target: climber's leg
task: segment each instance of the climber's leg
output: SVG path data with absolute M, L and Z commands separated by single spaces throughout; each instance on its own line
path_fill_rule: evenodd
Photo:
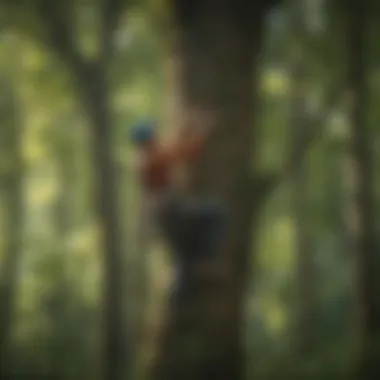
M 190 226 L 188 227 L 190 236 L 188 240 L 191 240 L 193 247 L 193 251 L 197 252 L 197 256 L 201 259 L 214 257 L 219 252 L 223 245 L 227 230 L 227 216 L 223 207 L 218 203 L 214 201 L 204 200 L 193 200 L 186 205 L 186 213 Z
M 204 200 L 182 200 L 174 203 L 169 203 L 162 209 L 160 223 L 166 239 L 169 245 L 173 255 L 174 267 L 174 274 L 173 295 L 175 300 L 182 300 L 191 295 L 195 284 L 194 276 L 197 264 L 206 259 L 211 257 L 219 251 L 223 243 L 223 239 L 226 233 L 227 221 L 226 214 L 223 209 L 218 203 Z

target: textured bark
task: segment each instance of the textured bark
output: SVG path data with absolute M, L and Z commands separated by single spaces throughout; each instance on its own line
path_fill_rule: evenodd
M 174 5 L 174 15 L 177 22 L 176 50 L 179 67 L 181 106 L 184 111 L 195 106 L 214 113 L 217 119 L 217 132 L 192 170 L 193 180 L 190 191 L 194 194 L 221 198 L 228 210 L 229 230 L 225 247 L 216 263 L 208 267 L 208 275 L 200 269 L 194 297 L 187 302 L 169 307 L 166 329 L 159 343 L 159 353 L 153 365 L 153 378 L 158 379 L 240 379 L 244 377 L 243 353 L 243 333 L 242 328 L 245 290 L 250 264 L 249 260 L 254 216 L 255 196 L 250 173 L 254 143 L 254 130 L 253 119 L 255 99 L 256 69 L 262 32 L 263 10 L 260 6 L 241 1 L 232 2 L 226 1 L 176 1 Z
M 366 80 L 366 26 L 369 13 L 369 2 L 358 3 L 352 0 L 347 3 L 348 22 L 347 27 L 347 38 L 349 62 L 347 82 L 350 98 L 350 131 L 349 154 L 347 168 L 349 179 L 350 198 L 347 219 L 352 257 L 354 262 L 355 286 L 356 290 L 355 305 L 355 326 L 357 335 L 358 351 L 358 378 L 369 378 L 380 371 L 379 363 L 376 357 L 377 351 L 373 350 L 380 337 L 380 312 L 378 298 L 379 280 L 376 272 L 375 223 L 375 217 L 374 186 L 373 182 L 374 170 L 372 152 L 371 137 L 366 119 L 366 109 L 368 92 Z

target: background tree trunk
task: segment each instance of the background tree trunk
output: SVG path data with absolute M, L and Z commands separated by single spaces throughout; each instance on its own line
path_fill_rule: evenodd
M 55 260 L 59 262 L 59 269 L 55 275 L 55 285 L 51 291 L 45 304 L 47 314 L 52 323 L 53 328 L 50 334 L 50 348 L 48 352 L 50 356 L 49 363 L 49 374 L 58 380 L 64 380 L 70 378 L 70 363 L 73 359 L 71 345 L 75 344 L 72 340 L 72 336 L 71 332 L 67 326 L 70 326 L 70 302 L 72 298 L 70 291 L 71 280 L 68 276 L 68 268 L 71 258 L 69 254 L 68 241 L 74 228 L 74 223 L 73 210 L 75 206 L 74 200 L 76 175 L 75 170 L 75 164 L 76 154 L 73 135 L 75 136 L 70 125 L 72 121 L 69 117 L 63 115 L 62 119 L 53 127 L 57 131 L 53 136 L 58 185 L 58 190 L 52 210 L 52 223 L 54 227 L 56 245 L 52 248 L 56 256 Z M 58 125 L 61 121 L 63 121 L 62 125 Z
M 349 119 L 350 133 L 348 167 L 350 198 L 347 219 L 352 257 L 354 266 L 356 290 L 355 305 L 355 324 L 358 349 L 358 378 L 369 378 L 380 370 L 374 344 L 379 340 L 380 326 L 380 312 L 377 297 L 378 282 L 376 273 L 375 224 L 375 205 L 373 192 L 374 188 L 373 178 L 374 174 L 372 154 L 371 136 L 366 118 L 366 111 L 368 91 L 366 76 L 366 54 L 365 41 L 369 8 L 369 3 L 366 1 L 359 4 L 352 0 L 347 3 L 348 18 L 347 33 L 348 55 L 349 61 L 347 81 L 350 102 Z
M 2 83 L 1 105 L 3 115 L 0 139 L 2 144 L 2 163 L 5 163 L 4 170 L 1 174 L 1 185 L 4 195 L 3 201 L 4 213 L 6 224 L 3 235 L 5 239 L 4 255 L 0 269 L 0 374 L 2 378 L 6 378 L 7 371 L 7 367 L 10 357 L 12 321 L 15 305 L 15 301 L 17 290 L 17 280 L 22 241 L 23 199 L 23 169 L 22 146 L 22 127 L 20 119 L 16 115 L 16 99 L 12 89 L 7 81 Z
M 125 342 L 126 341 L 124 299 L 124 263 L 122 251 L 122 243 L 117 200 L 115 163 L 112 154 L 112 127 L 110 105 L 110 96 L 107 81 L 107 71 L 101 61 L 88 66 L 83 77 L 77 78 L 79 83 L 82 83 L 82 102 L 90 123 L 91 133 L 92 161 L 94 177 L 95 206 L 99 221 L 102 244 L 104 250 L 103 259 L 104 276 L 103 281 L 103 324 L 104 331 L 103 358 L 104 366 L 103 378 L 109 380 L 122 378 L 128 357 Z
M 38 14 L 46 30 L 46 38 L 54 52 L 62 59 L 70 73 L 76 86 L 79 101 L 88 119 L 90 129 L 92 169 L 93 168 L 95 210 L 99 227 L 103 263 L 102 300 L 103 317 L 102 322 L 103 329 L 102 358 L 101 378 L 109 380 L 116 380 L 122 378 L 127 370 L 129 356 L 126 350 L 124 288 L 123 284 L 125 275 L 120 224 L 118 212 L 117 187 L 114 158 L 112 148 L 112 122 L 111 99 L 109 85 L 109 65 L 114 51 L 113 46 L 113 37 L 119 19 L 124 10 L 124 0 L 111 0 L 101 4 L 99 10 L 98 50 L 94 57 L 90 58 L 85 57 L 78 48 L 76 39 L 72 31 L 73 27 L 72 15 L 76 10 L 70 2 L 62 3 L 57 6 L 45 0 L 39 0 Z
M 307 161 L 305 160 L 295 167 L 292 175 L 293 179 L 292 199 L 295 223 L 296 285 L 296 328 L 295 332 L 296 348 L 297 353 L 303 361 L 309 357 L 315 349 L 316 337 L 316 296 L 315 269 L 310 238 L 310 223 L 309 216 L 310 202 L 308 194 L 308 176 Z M 305 52 L 308 33 L 304 5 L 304 1 L 294 0 L 291 3 L 291 19 L 292 29 L 290 45 L 291 54 L 289 71 L 291 80 L 290 89 L 290 122 L 292 151 L 296 150 L 302 143 L 309 132 L 311 121 L 311 117 L 307 113 L 307 88 L 309 69 Z

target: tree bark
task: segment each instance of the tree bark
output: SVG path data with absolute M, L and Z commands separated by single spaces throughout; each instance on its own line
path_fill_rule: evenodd
M 191 187 L 192 194 L 216 197 L 223 201 L 228 211 L 229 231 L 225 247 L 216 263 L 210 269 L 218 275 L 213 282 L 199 274 L 194 297 L 180 305 L 170 305 L 166 330 L 160 342 L 159 352 L 153 368 L 153 378 L 158 379 L 214 379 L 225 378 L 238 380 L 244 377 L 243 352 L 244 347 L 242 326 L 244 311 L 244 295 L 250 267 L 250 256 L 255 206 L 255 195 L 250 173 L 254 146 L 254 132 L 253 117 L 257 79 L 256 71 L 261 40 L 264 11 L 261 6 L 241 1 L 232 3 L 228 1 L 174 1 L 173 7 L 177 28 L 176 52 L 180 70 L 180 82 L 181 106 L 184 111 L 195 106 L 216 114 L 218 132 L 192 169 L 193 180 Z
M 4 194 L 4 204 L 6 224 L 6 230 L 4 234 L 5 239 L 4 256 L 0 272 L 0 373 L 5 379 L 7 373 L 11 344 L 12 317 L 14 312 L 17 289 L 17 278 L 22 246 L 23 198 L 23 181 L 22 138 L 21 123 L 16 117 L 15 111 L 16 103 L 15 96 L 7 84 L 2 88 L 5 92 L 6 106 L 3 110 L 3 114 L 10 115 L 10 120 L 3 120 L 3 134 L 2 136 L 4 144 L 3 148 L 4 156 L 7 164 L 6 169 L 1 178 Z
M 375 224 L 374 179 L 373 147 L 366 117 L 366 109 L 368 93 L 366 78 L 366 28 L 369 12 L 369 1 L 359 3 L 352 0 L 347 3 L 347 38 L 349 63 L 347 79 L 347 85 L 350 97 L 350 106 L 349 121 L 350 133 L 348 167 L 350 197 L 348 208 L 347 223 L 354 269 L 356 294 L 355 295 L 355 325 L 358 353 L 357 372 L 358 378 L 370 378 L 371 375 L 378 374 L 380 370 L 379 364 L 374 345 L 379 342 L 380 334 L 380 306 L 377 297 L 377 290 L 380 284 L 378 280 L 376 271 Z

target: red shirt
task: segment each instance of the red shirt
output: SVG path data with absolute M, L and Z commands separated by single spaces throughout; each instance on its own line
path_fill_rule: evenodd
M 166 188 L 171 185 L 172 172 L 175 166 L 190 161 L 199 151 L 203 142 L 201 138 L 182 138 L 167 146 L 154 146 L 148 150 L 141 169 L 142 181 L 147 190 L 154 191 Z

